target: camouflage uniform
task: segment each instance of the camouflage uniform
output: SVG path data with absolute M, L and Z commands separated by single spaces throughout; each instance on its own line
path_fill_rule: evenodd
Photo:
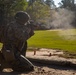
M 19 70 L 19 71 L 23 70 L 22 71 L 26 69 L 27 70 L 32 70 L 33 69 L 33 65 L 29 60 L 24 57 L 26 51 L 27 45 L 27 41 L 30 37 L 34 35 L 34 32 L 31 26 L 30 27 L 30 23 L 27 24 L 26 22 L 28 21 L 27 18 L 24 26 L 23 22 L 21 23 L 20 23 L 17 21 L 15 21 L 9 24 L 5 27 L 4 33 L 2 37 L 1 41 L 3 44 L 2 53 L 4 57 L 5 61 L 8 61 L 6 62 L 11 63 L 13 69 L 17 71 Z M 25 13 L 23 12 L 22 12 L 20 13 Z

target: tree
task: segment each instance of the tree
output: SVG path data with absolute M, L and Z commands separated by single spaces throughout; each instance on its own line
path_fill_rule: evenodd
M 25 11 L 28 4 L 27 3 L 26 0 L 0 0 L 0 14 L 2 14 L 0 15 L 3 18 L 3 20 L 5 20 L 7 22 L 11 20 L 11 18 L 17 11 L 21 11 L 22 10 L 22 11 Z M 1 21 L 1 22 L 3 22 Z M 2 16 L 1 15 L 2 15 Z M 1 18 L 0 19 L 1 19 Z
M 74 16 L 76 16 L 76 7 L 75 0 L 63 0 L 59 3 L 61 8 L 65 8 L 70 10 L 75 13 Z M 73 24 L 76 28 L 76 17 L 75 17 L 72 23 L 72 26 Z
M 33 4 L 28 7 L 27 11 L 30 15 L 32 19 L 36 22 L 38 21 L 39 22 L 43 19 L 47 17 L 49 17 L 50 13 L 50 8 L 45 4 L 40 1 L 42 0 L 36 0 Z
M 46 0 L 45 3 L 51 8 L 52 8 L 56 7 L 54 1 L 52 0 Z
M 75 0 L 63 0 L 58 4 L 60 4 L 62 8 L 66 8 L 72 10 L 72 11 L 76 9 L 75 2 Z
M 29 0 L 28 3 L 29 7 L 31 5 L 33 5 L 33 3 L 37 0 Z
M 34 2 L 37 2 L 37 0 L 29 0 L 28 3 L 29 7 L 31 4 L 32 6 Z M 42 0 L 38 0 L 39 2 L 44 3 L 46 1 Z

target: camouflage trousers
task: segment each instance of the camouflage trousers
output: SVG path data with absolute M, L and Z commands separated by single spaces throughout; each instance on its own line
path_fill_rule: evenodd
M 26 46 L 22 48 L 24 49 L 23 50 L 20 54 L 19 50 L 18 52 L 14 45 L 10 44 L 4 44 L 2 49 L 2 53 L 0 53 L 0 57 L 1 63 L 0 61 L 1 65 L 1 69 L 9 67 L 13 69 L 15 71 L 30 71 L 34 70 L 34 65 L 25 57 L 24 56 L 25 54 L 24 53 L 25 51 L 24 50 Z M 22 53 L 22 54 L 21 55 L 21 53 Z M 10 64 L 10 65 L 9 66 L 9 64 Z
M 0 71 L 2 71 L 4 67 L 5 68 L 11 67 L 8 62 L 6 62 L 1 51 L 0 52 Z

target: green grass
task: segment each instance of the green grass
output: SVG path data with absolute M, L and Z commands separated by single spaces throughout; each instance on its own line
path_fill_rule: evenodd
M 72 31 L 71 30 L 63 30 L 61 31 L 61 30 L 51 30 L 50 32 L 49 30 L 43 30 L 43 31 L 35 31 L 35 35 L 30 38 L 28 41 L 28 47 L 37 47 L 37 48 L 50 48 L 50 49 L 59 49 L 59 50 L 64 50 L 64 51 L 67 51 L 72 53 L 76 53 L 76 29 L 73 29 L 75 31 L 75 33 L 72 33 Z M 2 44 L 0 44 L 0 48 L 2 47 Z M 59 36 L 61 34 L 62 36 Z M 72 36 L 69 38 L 69 36 Z M 59 33 L 61 33 L 59 34 Z M 64 36 L 66 36 L 64 37 Z M 67 37 L 65 38 L 65 37 Z
M 57 49 L 62 50 L 68 51 L 71 52 L 76 53 L 76 41 L 75 36 L 76 38 L 75 33 L 73 33 L 69 32 L 68 30 L 64 32 L 65 33 L 67 34 L 63 34 L 63 32 L 63 31 L 58 30 L 52 31 L 54 30 L 49 31 L 45 30 L 46 31 L 35 31 L 35 35 L 31 37 L 28 41 L 28 46 L 31 47 L 45 48 Z M 59 33 L 62 33 L 62 36 L 59 36 Z M 62 38 L 65 36 L 67 38 Z M 70 36 L 70 38 L 67 37 Z M 68 32 L 69 34 L 66 33 Z M 74 36 L 74 40 L 73 38 Z M 70 31 L 71 31 L 71 30 L 70 29 Z M 71 38 L 71 36 L 72 36 L 72 37 Z
M 0 43 L 0 47 L 1 49 L 3 44 L 1 43 Z

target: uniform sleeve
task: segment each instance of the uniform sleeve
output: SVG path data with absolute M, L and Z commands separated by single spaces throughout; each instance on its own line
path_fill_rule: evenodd
M 21 25 L 12 24 L 12 26 L 11 24 L 8 28 L 8 32 L 7 30 L 8 33 L 8 37 L 10 40 L 17 41 L 17 40 L 24 41 L 28 40 L 31 36 L 33 36 L 34 33 L 32 29 L 29 27 Z
M 15 36 L 15 38 L 21 40 L 21 41 L 25 41 L 30 38 L 29 32 L 30 34 L 30 28 L 24 27 L 17 27 L 19 28 L 15 28 L 14 30 L 15 34 L 14 32 Z

